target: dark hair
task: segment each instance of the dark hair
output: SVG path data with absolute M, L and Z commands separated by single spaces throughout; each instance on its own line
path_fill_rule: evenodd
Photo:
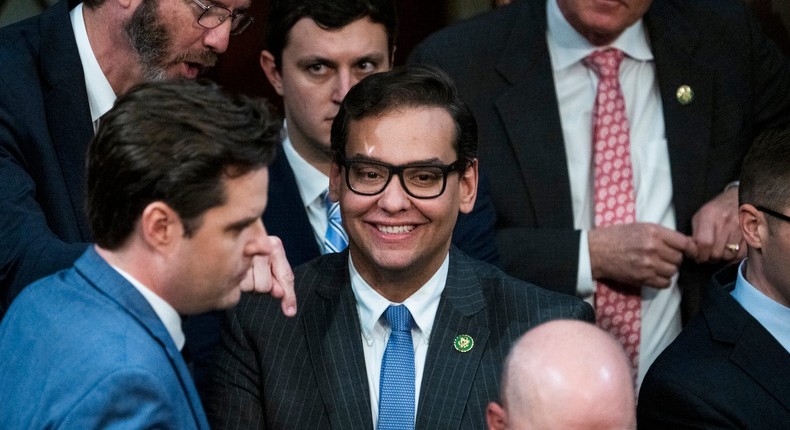
M 394 0 L 272 0 L 266 34 L 266 48 L 274 57 L 276 66 L 280 71 L 282 63 L 282 52 L 287 44 L 290 30 L 301 18 L 311 18 L 317 25 L 326 30 L 333 30 L 340 29 L 353 22 L 366 17 L 370 18 L 372 22 L 382 24 L 386 29 L 388 41 L 389 54 L 393 52 L 397 35 L 397 17 Z
M 174 80 L 141 84 L 118 99 L 112 109 L 101 118 L 100 125 L 87 153 L 87 211 L 96 244 L 107 249 L 116 249 L 126 241 L 145 207 L 153 201 L 163 201 L 179 214 L 184 224 L 185 235 L 190 236 L 199 225 L 206 210 L 223 204 L 226 198 L 223 177 L 236 177 L 268 165 L 280 139 L 281 122 L 273 118 L 265 102 L 251 100 L 242 96 L 227 97 L 216 84 L 206 81 Z
M 477 158 L 477 125 L 470 111 L 458 96 L 456 88 L 450 78 L 442 71 L 432 66 L 420 65 L 399 66 L 387 72 L 377 73 L 366 77 L 348 91 L 331 126 L 331 148 L 334 162 L 340 163 L 345 156 L 349 124 L 353 121 L 357 121 L 401 108 L 416 107 L 438 107 L 447 111 L 455 122 L 456 134 L 453 145 L 459 160 L 464 159 L 470 162 Z
M 759 135 L 752 144 L 744 160 L 741 171 L 739 190 L 739 203 L 765 207 L 773 210 L 782 211 L 790 206 L 790 126 L 767 131 Z M 772 217 L 768 217 L 769 228 L 776 220 Z

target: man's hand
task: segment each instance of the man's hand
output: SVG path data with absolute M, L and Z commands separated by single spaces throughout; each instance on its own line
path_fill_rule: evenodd
M 695 261 L 699 263 L 716 262 L 721 260 L 730 261 L 745 258 L 746 248 L 739 225 L 738 214 L 738 187 L 730 187 L 700 208 L 692 218 L 692 236 L 699 251 Z M 739 248 L 737 252 L 728 248 L 727 244 L 736 244 Z
M 591 266 L 593 278 L 597 280 L 610 280 L 637 288 L 645 285 L 656 288 L 666 288 L 670 286 L 671 278 L 677 273 L 684 256 L 696 257 L 697 249 L 692 238 L 676 231 L 651 223 L 634 223 L 598 228 L 589 231 L 588 236 Z
M 247 276 L 240 286 L 242 291 L 271 294 L 274 298 L 281 298 L 281 305 L 284 314 L 290 317 L 296 315 L 296 299 L 294 289 L 294 276 L 285 254 L 281 240 L 275 236 L 268 236 L 272 252 L 267 256 L 255 256 Z

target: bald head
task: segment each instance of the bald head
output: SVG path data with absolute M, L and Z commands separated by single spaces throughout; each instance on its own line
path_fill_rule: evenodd
M 514 345 L 507 358 L 502 381 L 502 405 L 494 404 L 489 405 L 488 415 L 489 429 L 521 429 L 538 430 L 559 428 L 573 430 L 618 430 L 635 429 L 635 405 L 632 379 L 627 358 L 620 345 L 608 334 L 591 324 L 578 321 L 560 320 L 543 324 L 529 331 Z

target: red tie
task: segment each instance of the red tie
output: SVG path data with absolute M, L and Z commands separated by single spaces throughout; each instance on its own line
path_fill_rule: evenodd
M 633 174 L 630 153 L 629 126 L 618 76 L 620 64 L 624 56 L 622 51 L 612 48 L 595 52 L 584 59 L 584 64 L 599 76 L 593 116 L 594 204 L 595 227 L 635 223 L 635 196 L 633 184 Z M 632 375 L 636 378 L 638 366 L 641 322 L 641 298 L 639 289 L 630 288 L 611 282 L 597 282 L 595 297 L 596 320 L 599 326 L 613 335 L 623 346 L 632 363 Z

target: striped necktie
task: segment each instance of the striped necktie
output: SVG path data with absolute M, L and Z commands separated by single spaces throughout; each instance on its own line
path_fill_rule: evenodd
M 341 216 L 338 202 L 331 202 L 328 198 L 328 190 L 321 194 L 327 216 L 327 228 L 323 242 L 323 254 L 333 253 L 342 251 L 348 246 L 348 239 L 341 222 Z

